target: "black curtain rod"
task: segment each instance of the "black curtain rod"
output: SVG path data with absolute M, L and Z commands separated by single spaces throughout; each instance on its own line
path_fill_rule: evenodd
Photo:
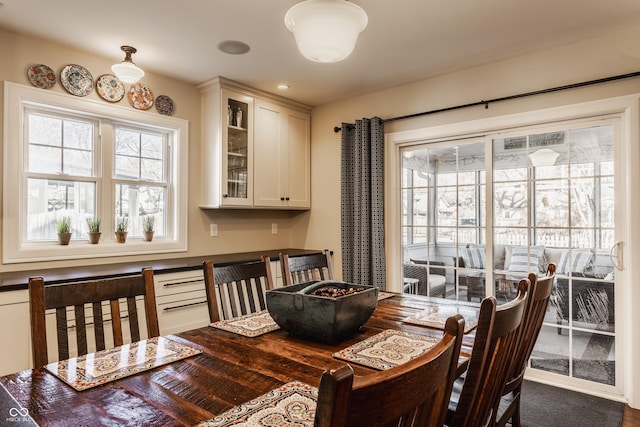
M 577 83 L 524 93 L 503 97 L 486 100 L 439 109 L 385 119 L 381 119 L 383 123 L 401 120 L 427 115 L 477 106 L 484 105 L 485 109 L 492 103 L 510 100 L 537 95 L 549 93 L 603 83 L 640 76 L 640 71 L 593 80 L 585 82 Z M 333 128 L 336 133 L 341 131 L 341 127 L 337 126 Z M 355 126 L 352 124 L 347 124 L 347 126 Z

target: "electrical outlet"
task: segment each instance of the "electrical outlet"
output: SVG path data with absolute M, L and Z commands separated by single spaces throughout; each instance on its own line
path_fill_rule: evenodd
M 218 236 L 218 228 L 217 224 L 210 224 L 210 235 L 211 237 L 215 237 Z
M 277 223 L 272 223 L 271 229 L 272 233 L 273 234 L 277 234 L 278 232 L 278 228 Z

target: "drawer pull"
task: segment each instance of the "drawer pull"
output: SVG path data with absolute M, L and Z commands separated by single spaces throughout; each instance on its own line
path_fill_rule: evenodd
M 204 280 L 202 279 L 197 279 L 193 280 L 188 280 L 176 282 L 166 283 L 162 285 L 165 287 L 169 287 L 179 285 L 195 283 L 201 282 Z
M 164 311 L 170 311 L 172 310 L 184 308 L 198 305 L 205 304 L 207 303 L 207 300 L 206 300 L 201 301 L 192 303 L 174 306 L 168 307 L 163 308 Z

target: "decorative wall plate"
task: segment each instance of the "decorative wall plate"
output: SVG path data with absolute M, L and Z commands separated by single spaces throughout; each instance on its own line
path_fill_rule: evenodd
M 173 100 L 169 97 L 165 95 L 159 95 L 155 100 L 155 105 L 156 109 L 160 114 L 167 115 L 172 115 L 174 111 L 175 106 Z
M 41 64 L 37 64 L 29 67 L 27 71 L 28 78 L 32 85 L 36 87 L 44 89 L 48 89 L 54 86 L 57 80 L 55 73 L 51 68 L 45 65 Z
M 142 110 L 147 110 L 153 105 L 154 101 L 154 97 L 152 92 L 145 84 L 138 82 L 131 86 L 127 94 L 128 100 L 131 106 L 137 109 Z
M 93 87 L 93 77 L 87 69 L 79 65 L 69 64 L 64 67 L 60 73 L 60 80 L 63 87 L 70 93 L 77 96 L 85 96 L 89 94 Z
M 124 96 L 125 88 L 122 82 L 115 76 L 111 74 L 105 74 L 96 79 L 96 90 L 99 96 L 105 100 L 111 102 L 117 102 L 121 100 Z

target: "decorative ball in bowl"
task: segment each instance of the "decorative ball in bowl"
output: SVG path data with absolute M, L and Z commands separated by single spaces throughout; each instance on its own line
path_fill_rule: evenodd
M 370 318 L 377 306 L 378 289 L 372 286 L 354 284 L 332 280 L 302 283 L 266 291 L 266 305 L 271 316 L 280 327 L 292 335 L 307 339 L 324 342 L 336 342 L 349 338 Z

